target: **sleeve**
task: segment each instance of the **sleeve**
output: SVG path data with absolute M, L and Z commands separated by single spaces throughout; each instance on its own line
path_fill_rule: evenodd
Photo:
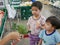
M 60 43 L 60 33 L 57 32 L 55 35 L 56 41 L 58 43 Z
M 39 34 L 39 38 L 43 39 L 41 38 L 43 38 L 44 30 L 41 30 Z
M 31 24 L 30 23 L 31 17 L 28 19 L 27 26 Z

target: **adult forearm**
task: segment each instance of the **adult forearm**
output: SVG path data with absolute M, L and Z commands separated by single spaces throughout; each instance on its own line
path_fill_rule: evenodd
M 10 37 L 9 36 L 5 36 L 0 42 L 0 45 L 3 45 L 7 43 L 10 39 Z

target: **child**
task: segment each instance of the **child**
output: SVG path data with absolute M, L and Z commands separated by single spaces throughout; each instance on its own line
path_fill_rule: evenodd
M 60 35 L 56 29 L 60 29 L 60 21 L 57 17 L 53 16 L 51 16 L 46 19 L 45 30 L 42 30 L 39 35 L 40 39 L 40 40 L 38 45 L 57 45 L 55 44 L 60 43 Z
M 4 45 L 10 40 L 14 40 L 19 41 L 20 40 L 20 36 L 18 32 L 12 32 L 10 33 L 2 39 L 0 41 L 0 45 Z
M 30 30 L 31 32 L 30 36 L 29 34 L 30 40 L 30 45 L 37 45 L 37 44 L 39 40 L 39 39 L 38 35 L 42 27 L 44 26 L 45 22 L 45 17 L 41 15 L 40 14 L 40 13 L 42 9 L 42 3 L 38 1 L 34 1 L 36 2 L 33 2 L 32 6 L 31 4 L 32 9 L 31 7 L 33 16 L 30 17 L 27 24 L 29 32 Z

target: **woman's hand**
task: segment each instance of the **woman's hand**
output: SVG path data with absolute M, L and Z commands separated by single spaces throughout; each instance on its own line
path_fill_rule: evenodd
M 20 34 L 17 32 L 12 32 L 8 34 L 8 36 L 10 39 L 19 41 L 20 39 Z

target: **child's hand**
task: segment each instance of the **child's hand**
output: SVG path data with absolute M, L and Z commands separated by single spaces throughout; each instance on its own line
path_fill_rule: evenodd
M 8 33 L 10 34 L 8 35 L 10 39 L 19 41 L 20 39 L 20 34 L 17 32 L 10 32 L 12 33 Z
M 37 27 L 36 25 L 36 29 L 39 29 L 40 28 L 39 24 Z

